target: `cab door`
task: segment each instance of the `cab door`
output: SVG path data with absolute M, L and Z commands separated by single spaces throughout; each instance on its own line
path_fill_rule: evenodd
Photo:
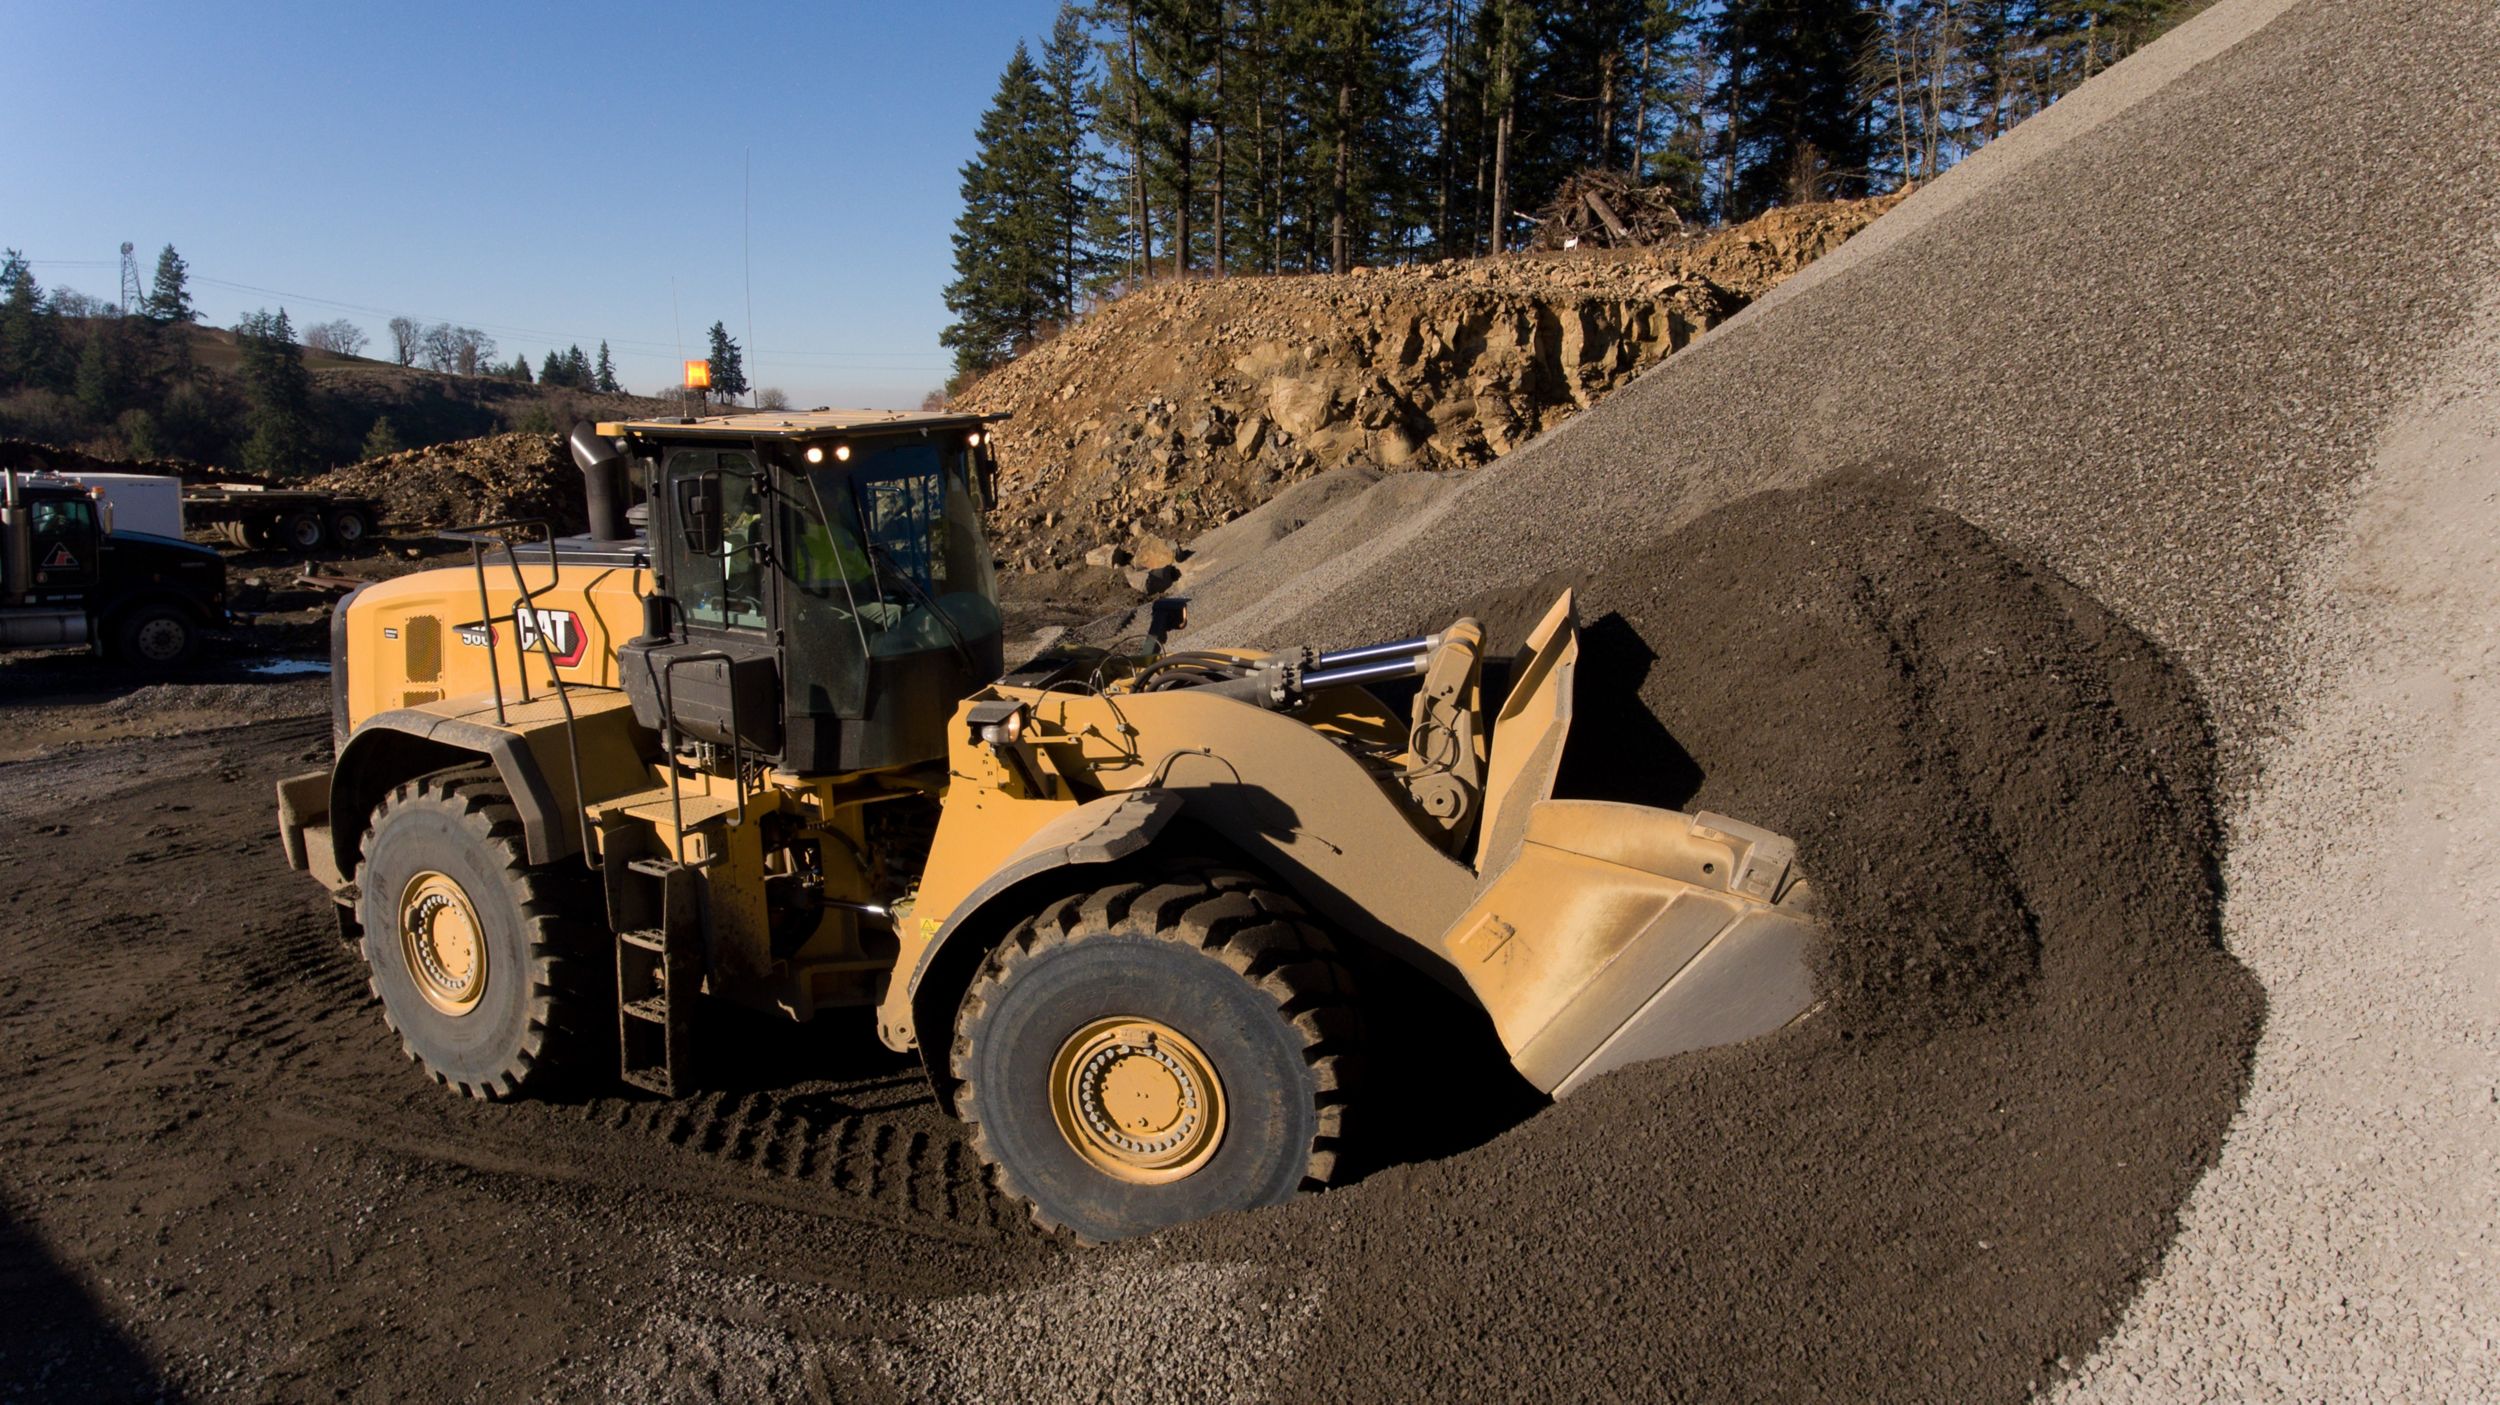
M 100 579 L 102 543 L 93 503 L 85 497 L 41 497 L 30 504 L 32 585 L 35 594 L 84 593 L 93 589 Z
M 673 605 L 669 637 L 628 650 L 628 689 L 649 692 L 682 736 L 777 759 L 782 749 L 781 673 L 771 544 L 771 491 L 764 467 L 749 448 L 680 447 L 669 450 L 660 464 L 656 515 L 663 519 L 658 546 L 665 587 Z

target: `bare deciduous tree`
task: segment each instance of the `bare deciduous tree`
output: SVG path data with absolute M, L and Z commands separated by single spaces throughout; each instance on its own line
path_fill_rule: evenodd
M 494 338 L 477 329 L 438 323 L 424 329 L 420 338 L 419 357 L 427 368 L 440 372 L 467 375 L 479 375 L 496 348 Z
M 303 331 L 303 345 L 312 350 L 342 357 L 359 356 L 370 339 L 362 329 L 346 318 L 310 325 Z
M 394 359 L 399 366 L 410 366 L 415 364 L 422 350 L 424 329 L 416 320 L 403 316 L 390 318 L 388 328 L 392 341 Z
M 758 408 L 768 410 L 786 410 L 790 408 L 789 398 L 782 389 L 775 387 L 767 387 L 760 391 L 758 399 Z

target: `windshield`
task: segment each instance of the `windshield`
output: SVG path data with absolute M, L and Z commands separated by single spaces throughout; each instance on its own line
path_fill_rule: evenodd
M 807 474 L 809 491 L 786 499 L 787 572 L 792 584 L 794 639 L 811 642 L 854 636 L 867 659 L 955 647 L 999 632 L 991 556 L 981 521 L 981 506 L 963 445 L 927 438 L 856 444 L 849 463 L 823 465 Z M 803 646 L 792 649 L 791 670 L 809 707 L 849 712 L 864 698 L 864 675 L 843 658 L 847 650 Z

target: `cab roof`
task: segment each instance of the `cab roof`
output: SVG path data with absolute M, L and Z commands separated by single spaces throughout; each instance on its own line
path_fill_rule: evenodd
M 595 431 L 602 437 L 634 436 L 661 439 L 724 438 L 746 440 L 761 438 L 801 440 L 842 433 L 879 433 L 962 428 L 1008 418 L 1005 414 L 819 408 L 803 411 L 764 411 L 685 418 L 674 417 L 599 423 Z

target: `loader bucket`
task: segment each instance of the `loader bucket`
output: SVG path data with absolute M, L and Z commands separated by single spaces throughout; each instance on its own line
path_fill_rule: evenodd
M 1551 789 L 1571 720 L 1570 691 L 1578 655 L 1571 596 L 1563 596 L 1531 637 L 1525 662 L 1494 725 L 1474 901 L 1448 930 L 1441 946 L 1489 1015 L 1517 1069 L 1535 1086 L 1557 1097 L 1618 1066 L 1769 1033 L 1797 1019 L 1815 1003 L 1807 955 L 1816 931 L 1808 886 L 1794 871 L 1794 845 L 1779 835 L 1733 819 L 1608 802 L 1552 799 Z

